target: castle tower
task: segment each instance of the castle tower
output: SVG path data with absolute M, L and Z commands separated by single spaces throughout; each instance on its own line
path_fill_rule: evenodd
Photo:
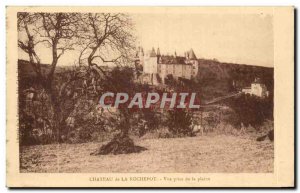
M 187 61 L 188 57 L 188 52 L 184 52 L 184 56 L 186 59 Z
M 149 53 L 145 58 L 144 63 L 144 70 L 143 68 L 144 73 L 151 74 L 159 73 L 158 72 L 158 62 L 157 55 L 154 48 L 152 48 L 152 49 Z
M 187 52 L 187 62 L 192 64 L 192 77 L 193 77 L 197 76 L 198 72 L 198 67 L 199 69 L 198 64 L 199 66 L 197 58 L 192 48 Z
M 144 63 L 144 51 L 142 47 L 139 47 L 139 51 L 138 56 L 140 60 L 140 63 L 143 67 Z
M 158 46 L 157 51 L 157 56 L 161 56 L 160 50 Z
M 159 65 L 159 62 L 161 55 L 159 47 L 157 49 L 157 62 Z M 159 68 L 159 67 L 158 66 L 158 68 Z M 159 70 L 158 69 L 158 71 L 159 71 Z
M 187 56 L 188 54 L 188 59 L 191 60 L 197 60 L 197 58 L 192 48 L 188 51 Z
M 154 47 L 153 47 L 149 54 L 149 57 L 156 57 L 157 56 L 155 51 Z

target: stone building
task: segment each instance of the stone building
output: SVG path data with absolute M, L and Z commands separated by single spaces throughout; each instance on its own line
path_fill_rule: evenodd
M 159 47 L 156 52 L 154 48 L 152 50 L 145 54 L 142 48 L 138 48 L 136 56 L 136 62 L 143 66 L 143 77 L 144 81 L 149 83 L 155 85 L 163 83 L 164 85 L 165 79 L 168 75 L 172 75 L 175 79 L 181 78 L 190 79 L 196 76 L 198 72 L 198 60 L 192 48 L 187 52 L 185 52 L 185 56 L 177 56 L 176 51 L 174 55 L 161 55 Z
M 251 87 L 247 87 L 243 89 L 242 90 L 243 93 L 253 95 L 264 98 L 264 97 L 268 97 L 269 95 L 269 91 L 267 89 L 266 85 L 261 82 L 260 78 L 255 78 L 255 80 L 252 84 L 251 82 Z

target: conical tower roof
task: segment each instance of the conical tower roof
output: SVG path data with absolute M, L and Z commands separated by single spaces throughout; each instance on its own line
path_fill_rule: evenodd
M 157 56 L 158 56 L 162 55 L 160 54 L 160 50 L 158 46 L 157 51 Z
M 156 57 L 155 49 L 153 47 L 150 53 L 150 57 Z
M 190 49 L 190 51 L 188 53 L 188 58 L 191 60 L 196 60 L 197 58 L 193 50 L 194 49 Z

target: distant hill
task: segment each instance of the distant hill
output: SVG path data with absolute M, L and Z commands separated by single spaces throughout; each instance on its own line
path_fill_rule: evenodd
M 221 96 L 231 92 L 236 89 L 240 89 L 249 86 L 254 80 L 257 77 L 261 78 L 262 82 L 266 85 L 271 94 L 273 94 L 274 82 L 274 68 L 256 66 L 228 63 L 224 63 L 214 60 L 203 59 L 199 59 L 199 69 L 198 74 L 196 79 L 199 81 L 200 85 L 199 91 L 203 93 L 203 99 L 208 98 Z M 236 84 L 234 89 L 233 84 Z
M 238 64 L 228 63 L 224 63 L 214 60 L 203 59 L 199 59 L 199 70 L 196 78 L 199 83 L 199 88 L 194 89 L 202 94 L 204 99 L 209 99 L 215 97 L 226 95 L 234 90 L 233 83 L 235 83 L 237 89 L 249 86 L 254 80 L 257 77 L 261 78 L 262 82 L 266 84 L 268 90 L 273 94 L 274 82 L 274 69 L 272 68 L 256 66 Z M 22 60 L 18 60 L 19 76 L 20 78 L 27 77 L 31 77 L 35 75 L 35 73 L 32 67 L 28 61 Z M 55 72 L 60 73 L 68 70 L 72 68 L 72 66 L 57 66 Z M 46 72 L 50 70 L 50 65 L 44 64 L 42 66 L 42 70 Z
M 18 69 L 19 77 L 28 77 L 35 76 L 35 73 L 32 66 L 29 62 L 30 61 L 22 60 L 18 60 Z M 55 70 L 56 73 L 60 73 L 68 70 L 72 68 L 72 66 L 60 66 L 58 65 Z M 42 72 L 49 72 L 51 67 L 49 64 L 41 64 Z
M 32 66 L 29 61 L 23 60 L 18 60 L 18 69 L 19 77 L 31 77 L 35 76 L 35 73 Z M 65 66 L 57 65 L 55 71 L 55 73 L 59 73 L 57 74 L 71 70 L 75 67 L 73 66 Z M 43 73 L 47 72 L 46 73 L 50 71 L 51 65 L 47 64 L 42 64 L 42 71 Z M 108 70 L 109 67 L 105 66 L 103 66 L 102 69 L 107 70 Z

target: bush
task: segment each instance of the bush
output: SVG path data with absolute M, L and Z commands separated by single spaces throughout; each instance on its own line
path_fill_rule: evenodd
M 192 136 L 192 128 L 190 127 L 192 122 L 192 114 L 189 112 L 183 109 L 173 109 L 175 110 L 170 110 L 168 111 L 166 123 L 165 123 L 171 133 L 179 137 L 184 136 Z
M 158 133 L 157 138 L 173 138 L 174 136 L 168 129 L 164 128 L 160 129 L 156 132 Z
M 273 101 L 272 97 L 265 98 L 261 98 L 256 96 L 246 95 L 244 94 L 239 97 L 235 98 L 234 98 L 230 101 L 229 102 L 229 106 L 233 109 L 234 113 L 234 114 L 231 119 L 229 119 L 231 124 L 235 126 L 239 126 L 242 122 L 247 128 L 250 125 L 258 130 L 260 129 L 260 128 L 267 119 L 273 120 Z

